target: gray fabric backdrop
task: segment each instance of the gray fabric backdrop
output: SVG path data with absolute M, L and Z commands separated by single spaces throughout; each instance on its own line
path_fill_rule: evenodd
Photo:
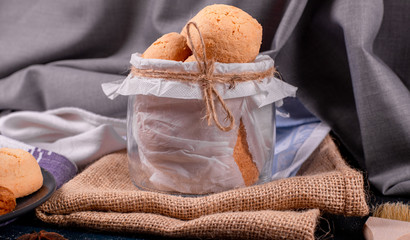
M 389 1 L 375 0 L 294 1 L 276 0 L 218 1 L 237 6 L 254 16 L 263 26 L 264 33 L 262 49 L 273 57 L 284 80 L 298 87 L 298 97 L 309 110 L 323 121 L 329 124 L 360 166 L 367 171 L 371 183 L 386 195 L 410 196 L 410 1 L 402 0 Z M 152 42 L 163 34 L 174 31 L 179 32 L 184 24 L 202 8 L 217 1 L 146 1 L 50 0 L 24 1 L 2 0 L 0 4 L 0 110 L 33 110 L 38 111 L 68 106 L 74 106 L 106 116 L 124 117 L 126 113 L 126 101 L 124 97 L 111 101 L 102 92 L 100 83 L 122 79 L 128 72 L 130 54 L 136 52 L 143 52 Z

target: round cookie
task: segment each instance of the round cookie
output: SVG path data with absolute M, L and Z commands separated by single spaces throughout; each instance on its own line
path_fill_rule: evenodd
M 5 214 L 14 210 L 16 206 L 16 199 L 12 191 L 5 187 L 1 186 L 0 187 L 0 215 L 1 215 Z
M 204 8 L 189 21 L 195 22 L 201 32 L 206 48 L 206 52 L 207 58 L 218 62 L 227 63 L 245 63 L 254 61 L 259 52 L 262 39 L 262 26 L 252 16 L 240 9 L 232 6 L 221 4 L 214 4 Z M 198 54 L 202 59 L 202 47 L 198 32 L 192 25 L 190 31 L 193 43 Z M 186 25 L 180 34 L 187 38 Z M 191 47 L 189 41 L 188 42 L 189 47 Z
M 186 38 L 178 33 L 173 32 L 164 35 L 158 39 L 149 47 L 146 50 L 142 55 L 143 58 L 152 59 L 159 59 L 179 61 L 183 61 L 192 54 L 190 49 L 187 44 Z
M 30 194 L 38 190 L 42 186 L 43 182 L 43 178 L 40 167 L 35 158 L 31 154 L 26 151 L 20 149 L 0 148 L 0 182 L 2 186 L 7 188 L 12 191 L 16 198 L 22 197 Z

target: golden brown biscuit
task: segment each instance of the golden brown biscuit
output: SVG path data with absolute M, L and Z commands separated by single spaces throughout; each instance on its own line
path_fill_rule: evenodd
M 158 39 L 149 47 L 146 50 L 142 55 L 143 58 L 152 59 L 162 59 L 167 60 L 184 61 L 187 57 L 191 55 L 191 51 L 187 44 L 185 37 L 177 33 L 173 32 L 164 35 Z
M 39 166 L 35 158 L 31 154 L 26 151 L 20 149 L 0 148 L 0 182 L 2 186 L 7 188 L 12 191 L 16 198 L 22 197 L 30 194 L 38 190 L 42 186 L 43 182 L 43 177 Z
M 259 52 L 262 39 L 262 27 L 252 16 L 240 9 L 232 6 L 221 4 L 216 4 L 205 7 L 195 16 L 190 20 L 196 23 L 203 37 L 206 48 L 206 54 L 208 59 L 212 59 L 218 62 L 229 63 L 245 63 L 254 61 Z M 191 26 L 190 31 L 194 47 L 198 53 L 202 58 L 202 48 L 200 39 L 196 29 Z M 186 26 L 182 30 L 181 35 L 187 37 Z
M 5 187 L 1 186 L 0 187 L 0 215 L 2 215 L 10 212 L 13 211 L 16 206 L 16 199 L 12 191 Z
M 259 172 L 257 167 L 253 160 L 251 153 L 250 154 L 248 143 L 246 139 L 247 137 L 246 131 L 243 123 L 241 118 L 238 133 L 237 141 L 235 146 L 233 155 L 234 159 L 240 170 L 246 186 L 252 185 L 256 183 L 259 177 Z

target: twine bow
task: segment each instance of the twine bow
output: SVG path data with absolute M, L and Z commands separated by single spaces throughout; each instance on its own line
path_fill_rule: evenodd
M 199 70 L 201 74 L 198 78 L 198 82 L 202 83 L 202 88 L 203 96 L 206 107 L 206 114 L 205 118 L 207 119 L 208 125 L 211 125 L 213 120 L 216 126 L 221 130 L 226 132 L 231 130 L 234 126 L 235 119 L 232 113 L 227 106 L 223 99 L 215 88 L 213 78 L 214 64 L 213 60 L 208 60 L 206 56 L 206 49 L 204 41 L 201 33 L 196 23 L 194 22 L 189 22 L 186 27 L 187 33 L 187 37 L 191 46 L 191 49 L 196 60 L 197 61 Z M 202 59 L 200 59 L 194 46 L 192 40 L 190 29 L 191 26 L 194 26 L 198 32 L 202 47 Z M 220 122 L 216 112 L 214 97 L 215 96 L 218 101 L 221 105 L 223 110 L 226 114 L 226 120 L 230 121 L 228 126 L 223 126 Z M 232 78 L 231 88 L 234 82 Z

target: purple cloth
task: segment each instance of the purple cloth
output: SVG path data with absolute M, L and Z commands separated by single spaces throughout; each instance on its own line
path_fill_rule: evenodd
M 37 160 L 40 166 L 51 173 L 56 181 L 57 189 L 61 187 L 64 183 L 71 179 L 75 176 L 77 172 L 77 168 L 73 163 L 63 156 L 56 153 L 35 147 L 29 150 L 29 151 Z

